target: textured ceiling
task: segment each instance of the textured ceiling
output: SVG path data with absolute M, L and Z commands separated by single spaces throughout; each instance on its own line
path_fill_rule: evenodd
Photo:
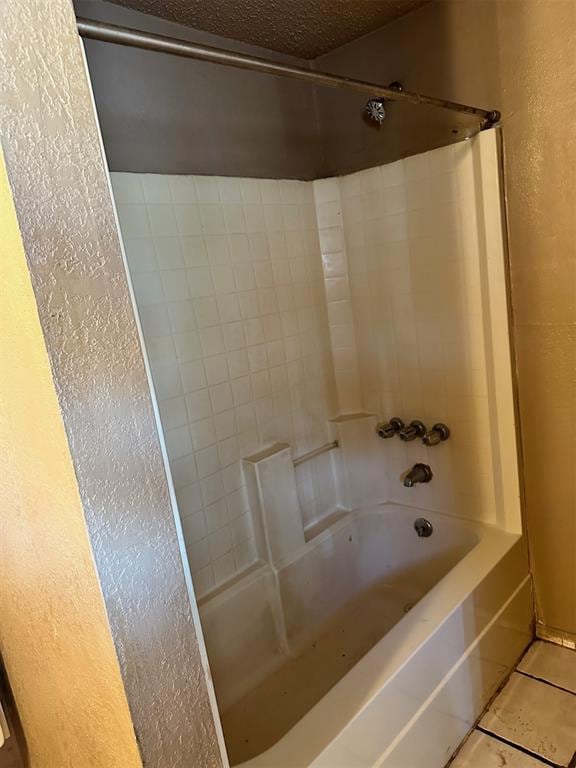
M 314 58 L 373 30 L 421 6 L 430 0 L 112 0 L 117 4 L 229 38 L 264 47 L 275 51 L 309 59 Z

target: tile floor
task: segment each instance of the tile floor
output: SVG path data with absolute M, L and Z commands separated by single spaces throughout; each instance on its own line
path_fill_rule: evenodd
M 540 768 L 547 766 L 554 768 L 576 768 L 576 652 L 553 644 L 536 641 L 529 649 L 504 687 L 484 714 L 456 757 L 450 764 L 450 768 Z

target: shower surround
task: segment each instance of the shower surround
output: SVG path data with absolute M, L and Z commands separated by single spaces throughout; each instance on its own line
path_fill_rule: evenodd
M 113 173 L 112 181 L 145 344 L 149 359 L 219 706 L 232 762 L 281 768 L 296 754 L 302 765 L 346 765 L 391 765 L 408 749 L 412 766 L 442 766 L 530 639 L 530 588 L 521 530 L 496 131 L 489 131 L 467 142 L 342 177 L 309 182 Z M 434 447 L 377 438 L 375 424 L 394 416 L 450 425 L 450 439 Z M 405 489 L 401 477 L 417 461 L 431 465 L 434 477 L 428 484 Z M 419 741 L 422 753 L 414 754 L 414 730 L 441 718 L 441 737 Z M 395 728 L 359 738 L 373 720 L 397 710 Z M 312 664 L 319 676 L 314 687 L 307 671 L 316 647 L 328 647 L 335 660 Z M 424 516 L 434 522 L 432 539 L 413 539 L 415 519 Z M 295 467 L 291 460 L 336 440 L 339 446 Z M 411 693 L 398 710 L 394 703 L 407 684 Z M 465 643 L 445 640 L 464 629 Z M 421 675 L 420 668 L 435 668 L 435 675 Z M 362 632 L 350 631 L 361 620 Z
M 342 482 L 340 451 L 324 454 L 296 468 L 298 495 L 305 528 L 361 502 L 387 499 L 490 523 L 504 522 L 505 513 L 495 501 L 494 432 L 489 401 L 490 376 L 485 354 L 491 331 L 483 307 L 489 306 L 487 275 L 482 275 L 472 142 L 465 142 L 343 177 L 307 182 L 196 176 L 112 173 L 112 181 L 130 271 L 156 391 L 196 591 L 199 597 L 243 571 L 260 557 L 241 460 L 276 442 L 290 444 L 294 457 L 325 444 L 340 432 L 355 430 L 372 457 L 380 456 L 384 474 L 349 484 Z M 391 440 L 375 446 L 371 438 L 375 417 L 448 423 L 453 433 L 448 443 L 433 448 Z M 434 483 L 406 490 L 400 476 L 417 460 L 433 465 Z M 359 464 L 367 466 L 368 457 L 360 449 Z M 337 426 L 331 421 L 344 414 L 347 421 Z

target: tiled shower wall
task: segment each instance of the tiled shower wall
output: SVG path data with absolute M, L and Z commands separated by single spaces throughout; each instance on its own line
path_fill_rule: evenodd
M 129 266 L 154 381 L 195 587 L 200 595 L 242 570 L 258 557 L 240 459 L 275 441 L 288 442 L 297 456 L 329 441 L 328 420 L 337 411 L 312 182 L 112 173 L 112 182 Z M 305 525 L 332 511 L 337 504 L 332 456 L 328 453 L 297 468 L 298 491 Z
M 428 449 L 418 441 L 404 444 L 395 438 L 380 444 L 391 500 L 496 523 L 484 322 L 486 305 L 480 198 L 471 141 L 339 178 L 309 182 L 114 173 L 112 179 L 124 241 L 155 385 L 195 586 L 200 595 L 242 570 L 258 556 L 240 460 L 275 441 L 290 443 L 295 456 L 331 440 L 328 420 L 339 413 L 370 412 L 387 419 L 393 416 L 448 424 L 453 434 L 447 443 Z M 312 524 L 338 506 L 333 453 L 297 467 L 298 489 L 304 525 Z M 428 485 L 405 490 L 400 476 L 418 460 L 431 464 L 435 479 Z
M 473 142 L 466 142 L 346 176 L 314 181 L 340 410 L 367 410 L 387 419 L 398 415 L 407 422 L 418 418 L 430 426 L 436 422 L 446 422 L 453 432 L 448 443 L 428 449 L 418 441 L 404 444 L 397 439 L 383 441 L 382 447 L 389 476 L 390 495 L 395 501 L 496 523 L 491 446 L 491 427 L 483 319 L 488 311 L 481 265 L 486 261 L 481 234 L 481 203 L 473 157 Z M 435 475 L 432 484 L 405 490 L 400 476 L 418 460 L 430 464 Z M 499 206 L 498 189 L 494 189 L 494 205 Z

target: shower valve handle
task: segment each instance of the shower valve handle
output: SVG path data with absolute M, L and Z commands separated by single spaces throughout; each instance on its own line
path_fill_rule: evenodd
M 450 430 L 444 423 L 436 423 L 422 438 L 423 444 L 427 446 L 435 446 L 448 439 L 450 435 Z
M 406 442 L 412 441 L 418 438 L 422 438 L 426 433 L 426 426 L 420 420 L 413 420 L 410 424 L 399 431 L 399 435 L 400 439 Z
M 393 437 L 401 431 L 405 427 L 403 420 L 397 417 L 392 417 L 389 422 L 381 422 L 376 425 L 376 434 L 382 439 L 388 439 Z

